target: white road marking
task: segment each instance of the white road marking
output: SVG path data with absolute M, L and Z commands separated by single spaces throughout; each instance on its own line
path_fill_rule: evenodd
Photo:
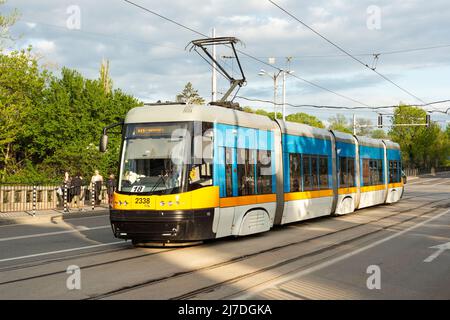
M 42 256 L 56 254 L 69 252 L 88 249 L 100 247 L 104 246 L 108 246 L 113 245 L 126 243 L 123 241 L 118 241 L 116 242 L 115 242 L 100 244 L 82 247 L 67 249 L 55 251 L 28 255 L 24 256 L 1 259 L 0 262 L 3 262 L 17 260 L 29 258 Z
M 424 262 L 431 262 L 435 259 L 446 250 L 449 250 L 450 248 L 450 242 L 447 242 L 447 243 L 430 247 L 430 248 L 434 249 L 438 249 L 437 251 L 424 260 Z
M 0 238 L 0 242 L 7 241 L 23 239 L 39 237 L 51 236 L 55 235 L 71 233 L 85 231 L 93 230 L 110 228 L 112 226 L 110 225 L 106 225 L 102 226 L 94 227 L 89 228 L 84 226 L 79 226 L 72 230 L 59 231 L 44 233 L 27 235 L 19 236 L 4 238 Z
M 449 182 L 450 180 L 449 179 L 445 179 L 445 181 L 438 183 L 432 185 L 441 185 Z
M 424 225 L 450 212 L 450 209 L 419 223 L 399 232 L 379 240 L 361 248 L 348 253 L 330 260 L 324 262 L 312 267 L 306 269 L 274 282 L 262 286 L 258 288 L 257 292 L 247 293 L 232 299 L 235 300 L 239 300 L 248 299 L 253 296 L 266 289 L 272 288 L 278 285 L 289 281 L 296 278 L 304 276 L 313 272 L 318 271 L 362 252 L 372 248 L 378 245 L 395 238 L 406 233 Z
M 409 185 L 422 183 L 435 180 L 438 179 L 446 179 L 444 178 L 431 178 L 433 179 L 421 180 L 410 183 L 406 183 L 408 184 L 409 184 Z
M 12 224 L 0 225 L 0 228 L 8 227 L 21 226 L 30 226 L 38 223 L 39 222 L 41 221 L 37 220 L 30 223 L 18 223 Z M 103 217 L 109 217 L 109 214 L 105 215 L 98 215 L 94 216 L 80 217 L 64 218 L 63 222 L 64 221 L 65 221 L 77 219 L 89 219 Z M 56 218 L 63 218 L 60 216 L 56 216 Z M 47 221 L 43 223 L 48 223 L 48 221 Z M 31 215 L 30 218 L 33 218 Z M 39 216 L 35 217 L 38 218 L 39 218 Z

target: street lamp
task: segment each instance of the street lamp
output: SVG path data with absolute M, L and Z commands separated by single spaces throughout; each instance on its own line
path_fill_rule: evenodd
M 280 70 L 272 75 L 266 72 L 265 70 L 261 69 L 258 75 L 262 76 L 266 75 L 273 79 L 274 85 L 274 96 L 273 100 L 274 108 L 275 120 L 277 117 L 276 109 L 277 99 L 277 83 L 278 77 L 282 74 L 283 74 L 283 78 L 282 105 L 282 117 L 284 122 L 285 120 L 285 103 L 286 93 L 285 86 L 286 78 L 286 74 L 290 74 L 294 73 L 294 71 L 286 70 Z
M 283 97 L 282 104 L 282 113 L 283 121 L 287 120 L 286 119 L 285 117 L 286 111 L 285 113 L 286 101 L 286 74 L 293 74 L 294 72 L 295 71 L 287 70 L 282 70 L 283 76 L 283 88 L 282 93 Z

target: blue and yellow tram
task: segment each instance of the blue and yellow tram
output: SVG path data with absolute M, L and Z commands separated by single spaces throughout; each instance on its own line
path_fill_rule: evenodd
M 111 224 L 116 237 L 141 242 L 177 242 L 196 241 L 231 236 L 239 236 L 268 231 L 275 225 L 281 225 L 322 216 L 347 214 L 357 209 L 384 203 L 398 202 L 403 193 L 400 146 L 392 141 L 378 140 L 278 120 L 273 121 L 263 116 L 217 106 L 179 105 L 152 105 L 135 108 L 129 111 L 123 124 L 121 154 L 118 184 L 110 213 Z

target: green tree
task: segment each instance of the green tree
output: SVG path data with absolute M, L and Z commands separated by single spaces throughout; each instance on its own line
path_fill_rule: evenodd
M 25 139 L 27 134 L 23 127 L 25 122 L 30 121 L 31 113 L 40 107 L 44 100 L 44 91 L 46 87 L 46 82 L 48 78 L 48 73 L 44 71 L 40 71 L 36 60 L 31 54 L 31 48 L 26 50 L 16 51 L 9 54 L 0 54 L 0 181 L 4 181 L 6 176 L 15 173 L 26 162 L 28 155 L 28 150 Z
M 273 112 L 268 112 L 262 109 L 258 109 L 253 113 L 260 115 L 266 116 L 270 118 L 271 120 L 275 120 L 275 113 Z M 277 119 L 281 119 L 282 118 L 282 114 L 279 112 L 277 112 Z
M 353 132 L 352 128 L 347 119 L 344 115 L 340 114 L 338 114 L 334 117 L 329 118 L 329 123 L 330 121 L 329 128 L 330 130 L 334 130 L 352 134 Z
M 109 72 L 109 60 L 103 60 L 101 64 L 100 73 L 100 82 L 101 82 L 104 89 L 105 93 L 109 94 L 111 92 L 112 88 L 112 81 Z
M 377 139 L 389 139 L 389 137 L 384 130 L 380 129 L 374 129 L 376 130 L 372 130 L 371 135 L 372 138 Z
M 198 94 L 198 90 L 194 89 L 191 82 L 188 82 L 185 86 L 182 92 L 176 96 L 176 102 L 181 102 L 189 104 L 204 104 L 205 100 Z
M 243 111 L 249 113 L 255 113 L 255 112 L 252 108 L 248 106 L 244 106 L 243 108 L 242 106 Z
M 403 155 L 403 160 L 406 166 L 412 167 L 427 168 L 438 166 L 446 162 L 450 152 L 448 135 L 442 130 L 438 124 L 432 122 L 429 128 L 422 126 L 395 126 L 390 130 L 389 134 L 392 139 L 400 144 Z M 425 124 L 426 115 L 426 111 L 421 108 L 401 105 L 394 110 L 393 124 Z
M 319 128 L 325 128 L 324 124 L 316 117 L 305 113 L 294 113 L 296 114 L 291 114 L 286 117 L 286 120 L 292 122 L 300 123 L 308 125 Z
M 357 126 L 356 133 L 357 135 L 364 136 L 370 136 L 373 130 L 372 124 L 372 121 L 369 119 L 361 118 L 357 118 L 356 121 Z
M 0 49 L 6 40 L 12 40 L 12 38 L 9 32 L 9 28 L 13 25 L 15 24 L 19 17 L 19 13 L 16 8 L 14 11 L 7 15 L 5 15 L 0 12 Z M 6 0 L 0 0 L 0 6 L 4 5 L 6 2 Z
M 95 169 L 99 169 L 105 175 L 113 171 L 115 172 L 118 165 L 118 157 L 120 141 L 120 135 L 111 135 L 108 152 L 103 154 L 98 152 L 98 143 L 101 131 L 104 126 L 122 120 L 130 109 L 141 103 L 117 89 L 108 94 L 104 89 L 104 84 L 101 79 L 94 80 L 86 79 L 76 71 L 63 68 L 61 78 L 53 77 L 46 92 L 45 101 L 39 109 L 34 109 L 31 115 L 31 120 L 27 126 L 29 144 L 28 149 L 29 156 L 41 171 L 54 178 L 60 176 L 65 170 L 69 170 L 74 175 L 78 170 L 85 176 L 91 175 Z

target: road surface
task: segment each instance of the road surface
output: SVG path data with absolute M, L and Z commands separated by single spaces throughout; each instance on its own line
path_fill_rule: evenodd
M 284 299 L 450 299 L 450 174 L 445 173 L 411 180 L 407 185 L 403 199 L 398 203 L 367 208 L 345 216 L 323 218 L 287 225 L 259 235 L 210 241 L 201 245 L 182 248 L 134 248 L 130 243 L 113 238 L 107 213 L 98 216 L 57 219 L 49 222 L 0 226 L 0 299 Z

